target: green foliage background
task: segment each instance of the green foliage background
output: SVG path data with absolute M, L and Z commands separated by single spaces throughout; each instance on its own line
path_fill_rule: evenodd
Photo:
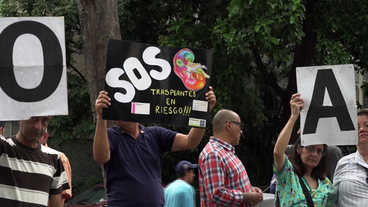
M 268 185 L 272 175 L 273 148 L 276 138 L 289 116 L 289 101 L 291 94 L 296 92 L 295 68 L 301 66 L 343 64 L 355 64 L 357 70 L 364 73 L 367 67 L 368 53 L 368 1 L 364 0 L 236 0 L 194 0 L 190 1 L 174 0 L 153 0 L 148 2 L 141 0 L 117 0 L 122 39 L 155 45 L 180 46 L 213 49 L 213 64 L 211 82 L 217 97 L 217 105 L 211 114 L 211 118 L 219 109 L 226 108 L 237 111 L 245 125 L 240 145 L 236 149 L 237 154 L 244 164 L 253 185 Z M 55 117 L 49 127 L 54 133 L 54 138 L 59 142 L 68 139 L 93 137 L 94 129 L 87 87 L 81 68 L 75 66 L 74 55 L 82 53 L 77 5 L 76 0 L 49 1 L 33 0 L 2 0 L 0 4 L 0 12 L 2 16 L 64 16 L 66 37 L 69 99 L 69 115 L 64 117 Z M 211 126 L 197 149 L 164 154 L 163 182 L 167 184 L 176 178 L 174 168 L 178 161 L 185 159 L 196 163 L 199 154 L 212 132 Z M 188 128 L 172 128 L 186 134 Z

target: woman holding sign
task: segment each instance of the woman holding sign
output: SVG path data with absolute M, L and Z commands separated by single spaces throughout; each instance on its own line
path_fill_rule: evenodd
M 291 115 L 287 123 L 281 132 L 277 140 L 274 150 L 274 163 L 273 170 L 276 176 L 278 184 L 276 190 L 276 206 L 333 206 L 334 192 L 331 181 L 325 176 L 327 173 L 327 165 L 326 161 L 327 145 L 323 144 L 305 146 L 301 146 L 300 136 L 293 146 L 289 159 L 284 153 L 289 142 L 294 125 L 298 118 L 300 110 L 302 110 L 304 106 L 304 102 L 299 93 L 296 94 L 292 95 L 290 103 L 291 109 Z
M 363 109 L 358 112 L 357 116 L 358 126 L 358 138 L 357 151 L 342 158 L 341 158 L 337 164 L 334 176 L 334 187 L 336 191 L 335 206 L 341 207 L 350 206 L 367 206 L 368 202 L 368 194 L 367 196 L 368 188 L 368 109 Z

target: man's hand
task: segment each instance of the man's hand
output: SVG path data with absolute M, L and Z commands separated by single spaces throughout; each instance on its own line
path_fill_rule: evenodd
M 96 112 L 99 117 L 100 115 L 101 117 L 102 113 L 103 108 L 107 108 L 111 105 L 110 100 L 111 100 L 108 96 L 106 91 L 100 91 L 99 94 L 98 98 L 96 99 L 95 106 Z
M 210 85 L 208 88 L 210 90 L 205 94 L 206 98 L 210 104 L 210 112 L 213 109 L 216 104 L 216 97 L 213 91 L 213 89 Z
M 251 192 L 245 193 L 243 193 L 243 201 L 248 203 L 252 205 L 256 205 L 261 202 L 263 201 L 263 194 L 262 190 L 261 190 L 258 188 L 254 187 Z

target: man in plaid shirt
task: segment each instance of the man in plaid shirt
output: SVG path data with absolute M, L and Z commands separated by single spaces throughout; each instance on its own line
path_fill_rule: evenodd
M 227 109 L 223 109 L 216 114 L 213 120 L 213 128 L 214 136 L 210 137 L 210 140 L 202 151 L 199 157 L 199 177 L 201 204 L 201 207 L 228 206 L 250 207 L 263 201 L 263 195 L 262 190 L 256 187 L 252 187 L 243 164 L 236 155 L 234 146 L 238 145 L 239 143 L 242 132 L 242 126 L 240 118 L 237 113 Z

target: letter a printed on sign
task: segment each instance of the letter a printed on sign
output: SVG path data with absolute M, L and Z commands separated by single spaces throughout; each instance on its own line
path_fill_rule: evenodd
M 60 115 L 67 115 L 68 113 L 65 45 L 64 22 L 64 17 L 21 17 L 17 18 L 9 17 L 4 18 L 0 18 L 0 75 L 1 79 L 0 84 L 0 120 L 18 120 L 27 119 L 33 116 Z
M 324 144 L 333 145 L 355 145 L 357 142 L 357 113 L 355 89 L 355 77 L 353 65 L 331 65 L 327 66 L 297 67 L 297 83 L 298 91 L 301 95 L 304 101 L 304 108 L 300 113 L 301 133 L 302 145 Z

